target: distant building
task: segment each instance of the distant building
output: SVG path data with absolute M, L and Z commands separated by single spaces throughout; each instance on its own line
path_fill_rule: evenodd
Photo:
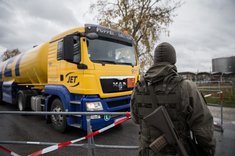
M 211 81 L 211 73 L 207 72 L 199 72 L 199 74 L 198 72 L 196 76 L 197 78 L 196 77 L 197 81 L 205 81 L 203 82 L 207 81 Z
M 212 59 L 212 72 L 215 73 L 213 72 L 229 73 L 235 73 L 235 56 L 230 56 L 232 57 L 224 57 Z
M 192 80 L 190 81 L 204 82 L 211 81 L 211 73 L 207 72 L 201 72 L 197 73 L 191 72 L 179 72 L 180 75 L 185 79 Z
M 196 81 L 196 74 L 192 72 L 179 72 L 179 76 L 180 75 L 185 79 L 191 80 L 192 81 Z
M 194 81 L 204 84 L 208 82 L 209 81 L 214 81 L 231 82 L 235 83 L 235 56 L 230 56 L 232 57 L 224 57 L 212 59 L 212 73 L 208 72 L 200 72 L 196 73 L 192 72 L 179 72 L 179 73 L 183 78 Z
M 211 81 L 222 81 L 222 72 L 213 72 L 211 75 Z
M 211 80 L 214 81 L 222 81 L 231 82 L 235 82 L 235 73 L 229 72 L 224 73 L 220 72 L 215 72 L 211 74 L 213 75 L 212 76 Z
M 230 56 L 232 57 L 224 57 L 212 59 L 212 76 L 213 74 L 212 80 L 217 81 L 231 81 L 235 82 L 235 56 Z

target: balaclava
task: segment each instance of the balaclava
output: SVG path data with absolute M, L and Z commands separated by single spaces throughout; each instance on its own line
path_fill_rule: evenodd
M 164 42 L 160 44 L 155 48 L 154 57 L 154 64 L 161 62 L 168 62 L 173 65 L 176 63 L 176 53 L 174 47 L 170 44 L 166 42 Z

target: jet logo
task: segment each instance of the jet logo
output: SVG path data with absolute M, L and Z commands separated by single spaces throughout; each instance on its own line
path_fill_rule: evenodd
M 77 76 L 69 76 L 68 79 L 67 83 L 75 83 L 77 78 Z
M 72 72 L 68 73 L 66 75 L 66 83 L 70 85 L 70 87 L 75 87 L 79 85 L 80 83 L 78 77 L 78 75 L 76 73 Z

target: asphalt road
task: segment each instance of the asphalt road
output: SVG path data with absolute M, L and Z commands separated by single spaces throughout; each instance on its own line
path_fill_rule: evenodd
M 15 140 L 20 141 L 28 141 L 51 142 L 62 142 L 72 140 L 86 135 L 86 133 L 78 129 L 74 128 L 70 128 L 68 132 L 64 134 L 62 134 L 53 130 L 50 124 L 46 124 L 44 117 L 40 116 L 32 116 L 10 115 L 0 115 L 0 140 L 11 141 Z M 138 127 L 131 120 L 124 123 L 120 126 L 114 128 L 95 137 L 95 143 L 99 144 L 116 145 L 138 145 Z M 224 123 L 225 130 L 223 134 L 218 132 L 215 132 L 216 139 L 217 141 L 216 156 L 235 156 L 235 122 L 227 119 Z M 83 148 L 79 147 L 67 147 L 47 154 L 45 155 L 50 156 L 63 156 L 67 155 L 72 156 L 87 156 L 87 150 Z M 8 148 L 21 155 L 27 155 L 31 153 L 46 147 L 47 146 L 29 145 L 18 145 L 6 144 L 2 145 Z M 96 149 L 96 156 L 111 156 L 109 155 L 118 156 L 130 156 L 137 155 L 137 150 L 104 149 Z M 4 110 L 15 111 L 16 107 L 11 105 L 1 104 L 0 107 L 0 111 Z M 0 156 L 7 156 L 4 152 L 0 151 Z M 80 143 L 85 143 L 88 141 L 84 141 Z

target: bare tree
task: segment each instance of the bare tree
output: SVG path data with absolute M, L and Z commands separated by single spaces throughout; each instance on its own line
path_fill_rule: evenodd
M 15 49 L 13 50 L 7 50 L 4 52 L 3 53 L 1 57 L 1 60 L 4 61 L 19 54 L 22 53 L 18 50 L 20 49 Z
M 169 24 L 173 21 L 172 19 L 175 15 L 174 10 L 182 5 L 181 0 L 137 0 L 117 0 L 111 1 L 103 0 L 99 0 L 95 3 L 91 4 L 90 8 L 91 12 L 97 11 L 98 12 L 96 17 L 99 24 L 115 29 L 118 29 L 123 31 L 127 31 L 134 39 L 137 45 L 135 46 L 140 63 L 141 68 L 151 65 L 153 59 L 152 52 L 157 40 L 162 32 L 169 33 L 168 28 Z

